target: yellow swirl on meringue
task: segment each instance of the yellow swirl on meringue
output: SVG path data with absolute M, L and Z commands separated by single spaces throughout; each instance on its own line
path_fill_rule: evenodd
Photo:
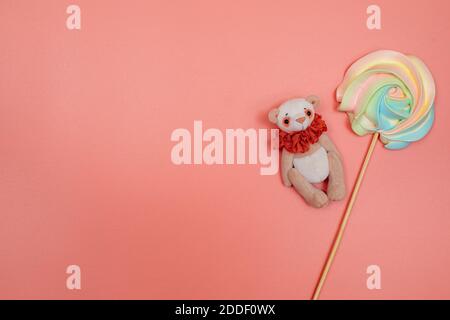
M 421 60 L 413 56 L 407 56 L 396 51 L 382 50 L 368 54 L 354 63 L 347 71 L 342 82 L 336 90 L 337 101 L 341 103 L 337 110 L 347 112 L 354 132 L 359 135 L 364 135 L 379 132 L 381 140 L 387 149 L 401 149 L 406 147 L 412 142 L 422 139 L 431 129 L 434 119 L 435 84 L 431 73 Z

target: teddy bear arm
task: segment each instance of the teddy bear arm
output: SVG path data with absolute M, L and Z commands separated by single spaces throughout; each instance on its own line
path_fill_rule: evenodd
M 319 139 L 319 142 L 324 149 L 328 152 L 334 152 L 341 160 L 341 158 L 340 154 L 335 145 L 327 134 L 323 133 Z
M 289 170 L 293 168 L 293 166 L 294 154 L 291 153 L 285 149 L 284 148 L 282 152 L 281 163 L 281 172 L 282 178 L 284 185 L 288 187 L 292 186 L 292 184 L 288 176 Z

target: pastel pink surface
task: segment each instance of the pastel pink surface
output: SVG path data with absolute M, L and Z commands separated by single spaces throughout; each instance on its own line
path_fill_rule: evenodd
M 194 120 L 202 120 L 205 128 L 272 128 L 266 117 L 268 109 L 292 97 L 316 94 L 322 98 L 320 111 L 328 125 L 330 135 L 343 153 L 348 184 L 352 186 L 370 139 L 353 135 L 345 115 L 335 110 L 334 91 L 349 64 L 370 51 L 387 48 L 416 55 L 424 60 L 434 75 L 437 86 L 436 121 L 431 133 L 423 140 L 399 152 L 388 151 L 378 144 L 340 249 L 321 297 L 328 299 L 450 298 L 450 221 L 448 125 L 450 93 L 446 88 L 450 82 L 448 37 L 450 1 L 376 1 L 382 10 L 382 30 L 369 32 L 366 26 L 368 1 L 92 1 L 76 0 L 82 11 L 82 31 L 68 31 L 65 26 L 67 1 L 1 0 L 0 5 L 0 225 L 0 298 L 31 298 L 262 299 L 309 299 L 346 204 L 344 200 L 319 211 L 307 206 L 295 192 L 284 187 L 279 176 L 259 176 L 259 166 L 174 166 L 170 159 L 170 133 L 178 127 L 192 129 Z M 77 263 L 82 269 L 82 291 L 66 290 L 66 266 Z M 366 268 L 375 263 L 382 269 L 382 290 L 366 289 Z

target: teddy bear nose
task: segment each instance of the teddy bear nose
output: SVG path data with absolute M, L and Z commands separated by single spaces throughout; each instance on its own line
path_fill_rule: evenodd
M 304 117 L 299 117 L 301 118 L 297 118 L 296 121 L 301 124 L 303 124 L 303 122 L 304 122 L 306 118 Z

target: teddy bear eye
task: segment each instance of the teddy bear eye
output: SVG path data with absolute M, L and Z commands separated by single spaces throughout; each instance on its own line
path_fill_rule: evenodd
M 284 122 L 285 124 L 289 124 L 289 119 L 285 119 Z
M 307 110 L 306 114 L 308 115 L 306 116 L 311 116 L 312 112 L 309 110 Z

